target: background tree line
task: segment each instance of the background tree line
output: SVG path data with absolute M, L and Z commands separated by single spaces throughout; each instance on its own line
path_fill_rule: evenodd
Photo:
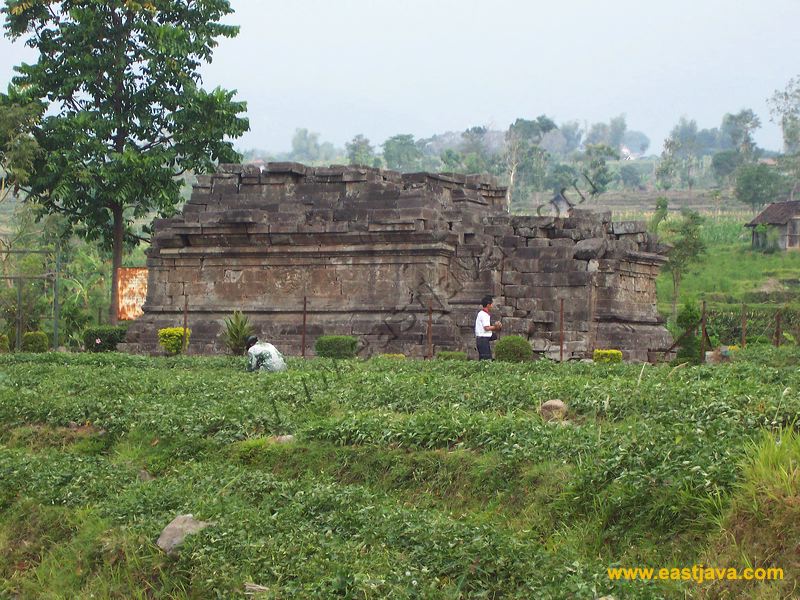
M 784 136 L 784 153 L 770 152 L 758 147 L 753 135 L 761 126 L 761 119 L 750 109 L 723 114 L 718 127 L 700 128 L 694 119 L 681 117 L 672 129 L 659 155 L 646 155 L 652 144 L 646 133 L 628 128 L 625 114 L 612 117 L 606 122 L 583 124 L 576 120 L 558 123 L 545 114 L 531 119 L 518 118 L 504 131 L 476 125 L 461 132 L 447 132 L 417 139 L 413 134 L 396 134 L 378 146 L 361 133 L 341 147 L 320 140 L 320 135 L 304 128 L 296 129 L 290 152 L 275 153 L 253 150 L 243 152 L 246 160 L 284 160 L 315 164 L 348 164 L 387 168 L 403 172 L 430 171 L 492 174 L 508 188 L 512 210 L 530 210 L 532 194 L 562 193 L 576 200 L 610 191 L 631 192 L 650 190 L 717 190 L 718 195 L 734 198 L 756 209 L 770 202 L 790 198 L 800 179 L 797 157 L 800 133 L 798 80 L 791 80 L 785 90 L 775 92 L 770 102 L 772 118 L 781 123 Z

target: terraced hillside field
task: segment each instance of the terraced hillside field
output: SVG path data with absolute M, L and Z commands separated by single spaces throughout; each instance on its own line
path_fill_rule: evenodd
M 800 443 L 793 430 L 800 405 L 800 352 L 754 348 L 733 364 L 701 367 L 536 363 L 522 364 L 377 359 L 362 361 L 295 360 L 283 374 L 250 374 L 239 358 L 152 358 L 111 354 L 0 355 L 0 597 L 17 598 L 568 598 L 785 598 L 797 593 Z M 613 567 L 687 568 L 700 563 L 720 567 L 782 567 L 783 581 L 611 581 L 607 573 Z M 163 554 L 154 542 L 175 515 L 188 513 L 212 525 L 187 539 L 174 557 Z M 557 397 L 569 406 L 565 420 L 544 422 L 537 411 L 541 403 Z

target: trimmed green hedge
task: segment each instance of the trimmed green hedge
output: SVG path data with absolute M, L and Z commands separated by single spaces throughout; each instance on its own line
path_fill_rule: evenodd
M 158 330 L 158 340 L 160 345 L 171 355 L 179 355 L 182 351 L 184 328 L 182 327 L 172 327 Z M 186 328 L 186 343 L 188 347 L 190 337 L 192 329 Z
M 84 330 L 83 338 L 85 351 L 98 352 L 116 351 L 116 347 L 118 343 L 124 342 L 127 330 L 127 326 L 93 326 Z
M 594 349 L 592 358 L 595 363 L 621 363 L 623 360 L 623 355 L 621 351 L 616 349 Z
M 38 331 L 24 333 L 21 342 L 21 348 L 22 352 L 33 353 L 41 353 L 49 351 L 49 341 L 47 336 L 44 332 Z
M 324 335 L 316 339 L 315 346 L 315 351 L 318 356 L 328 358 L 342 359 L 353 358 L 356 356 L 357 338 L 351 336 L 337 335 Z
M 524 337 L 513 335 L 501 338 L 496 344 L 495 353 L 495 359 L 500 361 L 513 362 L 523 362 L 530 361 L 533 356 L 533 351 L 529 342 Z
M 442 350 L 437 353 L 436 358 L 443 360 L 468 360 L 468 356 L 466 352 L 458 351 L 452 351 Z

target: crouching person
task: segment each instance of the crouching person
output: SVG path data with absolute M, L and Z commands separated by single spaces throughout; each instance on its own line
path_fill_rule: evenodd
M 286 370 L 286 364 L 283 356 L 272 344 L 265 342 L 260 342 L 256 336 L 250 336 L 247 340 L 248 371 L 280 372 Z

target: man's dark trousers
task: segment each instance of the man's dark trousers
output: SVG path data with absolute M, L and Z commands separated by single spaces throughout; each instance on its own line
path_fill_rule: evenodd
M 492 355 L 490 345 L 490 337 L 476 337 L 476 345 L 479 356 L 479 360 L 492 360 Z

